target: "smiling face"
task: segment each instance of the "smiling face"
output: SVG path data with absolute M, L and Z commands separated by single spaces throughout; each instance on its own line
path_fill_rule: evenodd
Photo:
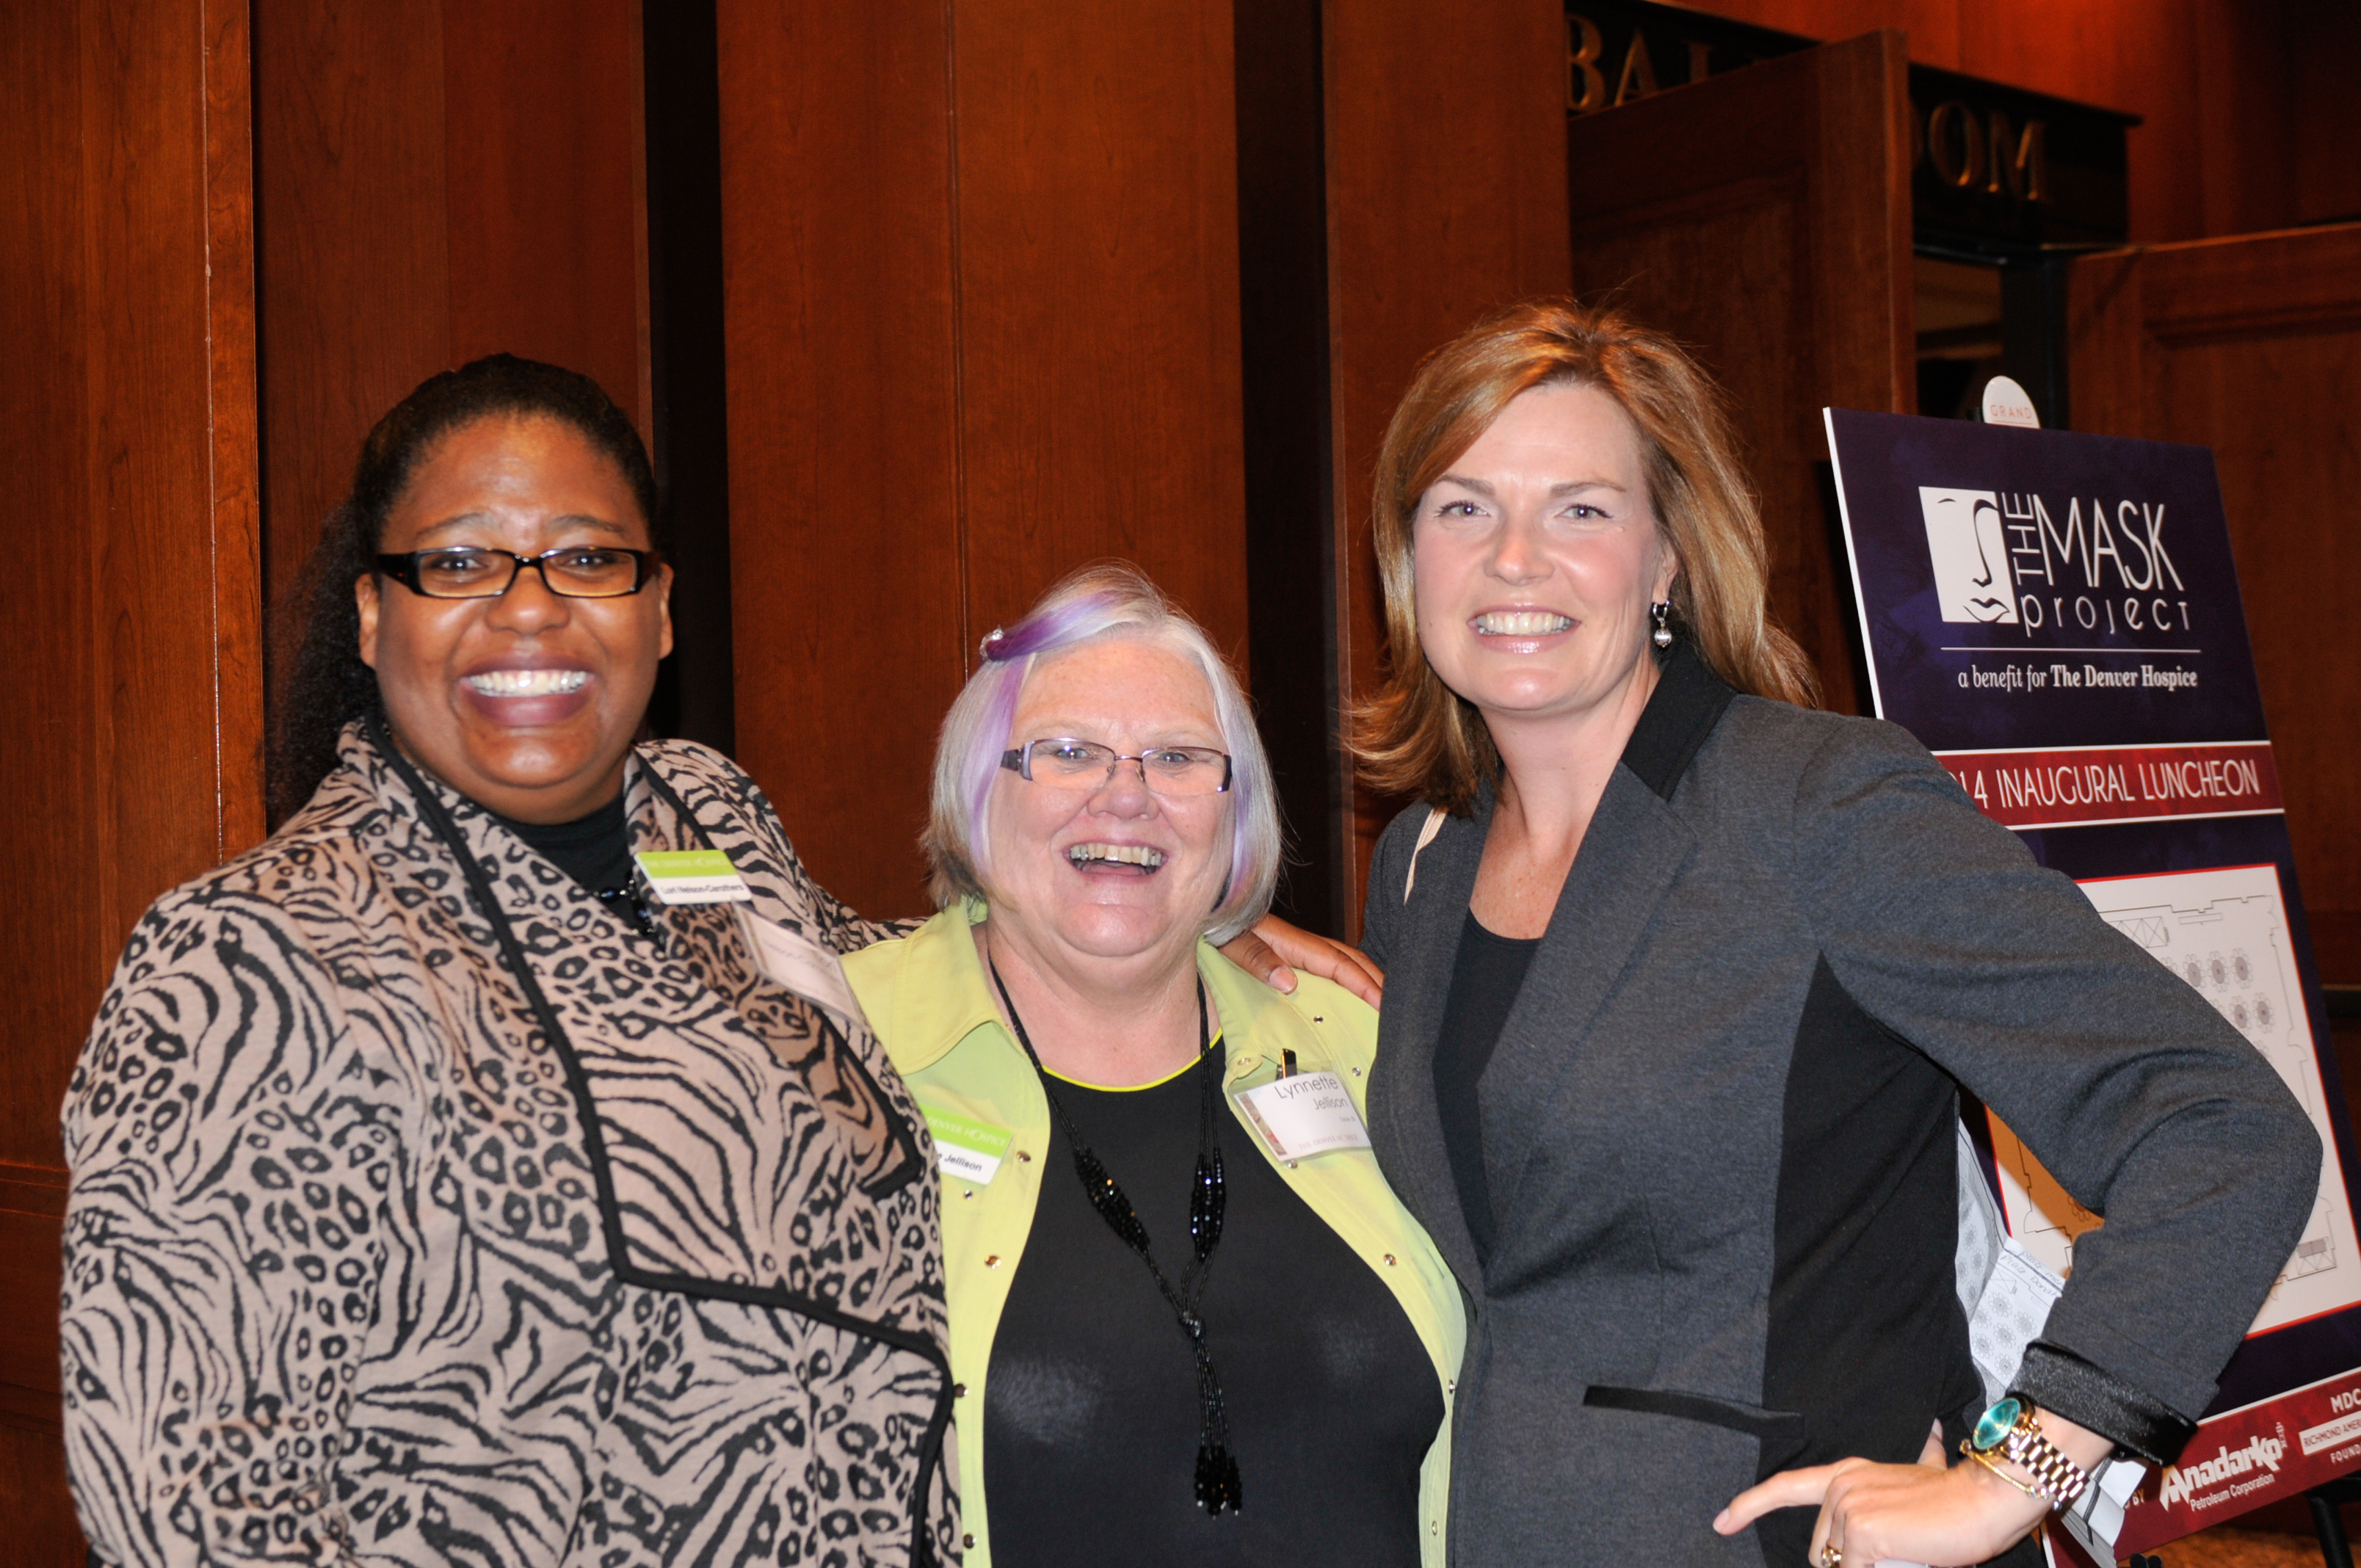
M 518 820 L 555 823 L 583 817 L 612 799 L 620 787 L 627 751 L 647 706 L 660 659 L 670 651 L 669 568 L 661 568 L 637 595 L 599 600 L 553 596 L 536 570 L 521 570 L 505 596 L 482 599 L 432 599 L 374 575 L 357 580 L 361 658 L 375 670 L 392 731 L 404 752 L 480 805 Z M 472 545 L 532 556 L 569 544 L 649 549 L 649 528 L 620 468 L 567 422 L 546 417 L 490 416 L 448 433 L 428 450 L 390 514 L 379 550 L 387 554 Z
M 1138 764 L 1124 761 L 1114 773 L 1069 788 L 1051 781 L 1052 769 L 1037 767 L 1031 782 L 1005 768 L 996 774 L 986 813 L 990 868 L 986 879 L 995 940 L 1016 940 L 1046 959 L 1189 961 L 1196 939 L 1223 891 L 1231 862 L 1234 803 L 1229 794 L 1165 796 L 1146 789 Z M 1038 659 L 1019 696 L 1008 744 L 1063 738 L 1096 742 L 1128 757 L 1166 745 L 1225 750 L 1211 685 L 1193 660 L 1157 641 L 1117 635 Z
M 1420 500 L 1411 535 L 1417 622 L 1422 652 L 1443 683 L 1476 706 L 1492 727 L 1635 710 L 1649 692 L 1649 606 L 1666 598 L 1679 565 L 1664 540 L 1650 500 L 1638 433 L 1618 403 L 1595 387 L 1543 386 L 1521 393 Z

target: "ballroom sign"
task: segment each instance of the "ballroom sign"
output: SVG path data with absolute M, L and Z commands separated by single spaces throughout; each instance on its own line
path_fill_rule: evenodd
M 2126 129 L 2139 121 L 2133 116 L 1914 63 L 1909 69 L 1914 229 L 1922 240 L 1999 241 L 2017 244 L 2120 242 L 2128 234 Z M 1570 0 L 1566 6 L 1566 106 L 1573 116 L 1595 114 L 1817 45 L 1811 38 L 1642 0 Z
M 2073 877 L 2103 917 L 2204 998 L 2270 1063 L 2313 1119 L 2324 1146 L 2321 1190 L 2302 1234 L 2181 1459 L 2080 1522 L 2077 1534 L 2103 1563 L 2142 1552 L 2361 1467 L 2361 1259 L 2351 1178 L 2357 1166 L 2298 886 L 2212 453 L 2197 446 L 1832 410 L 1825 416 L 1876 713 L 1907 728 L 1936 754 L 1975 806 L 2018 834 L 2037 861 Z M 2103 1223 L 2068 1196 L 1996 1117 L 1970 1115 L 1985 1124 L 1984 1170 L 2021 1252 L 2057 1277 L 2070 1276 L 2076 1239 Z

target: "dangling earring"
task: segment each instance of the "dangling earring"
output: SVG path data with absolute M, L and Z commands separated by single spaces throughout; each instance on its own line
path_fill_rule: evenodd
M 1650 613 L 1653 627 L 1652 641 L 1658 649 L 1669 648 L 1675 639 L 1668 623 L 1672 608 L 1668 601 L 1657 601 L 1651 606 Z

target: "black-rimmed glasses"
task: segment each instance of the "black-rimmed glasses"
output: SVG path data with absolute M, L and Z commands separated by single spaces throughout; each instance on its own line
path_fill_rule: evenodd
M 601 546 L 566 546 L 530 556 L 491 548 L 456 547 L 377 555 L 376 570 L 425 597 L 440 598 L 485 598 L 500 597 L 512 586 L 522 569 L 537 569 L 548 591 L 560 597 L 593 598 L 626 597 L 639 592 L 652 578 L 659 557 L 657 552 Z
M 1152 748 L 1138 755 L 1125 755 L 1098 743 L 1063 738 L 1037 740 L 1003 753 L 1001 766 L 1032 782 L 1066 789 L 1100 789 L 1112 781 L 1121 762 L 1137 762 L 1145 785 L 1158 795 L 1182 796 L 1226 793 L 1232 783 L 1232 759 L 1225 753 L 1210 748 L 1178 746 Z

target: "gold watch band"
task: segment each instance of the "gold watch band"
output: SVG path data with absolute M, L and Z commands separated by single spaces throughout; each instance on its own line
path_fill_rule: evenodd
M 2038 1428 L 2037 1409 L 2028 1403 L 2023 1407 L 2019 1418 L 2000 1446 L 2004 1455 L 2028 1472 L 2038 1493 L 2058 1508 L 2070 1507 L 2090 1485 L 2090 1474 L 2047 1440 Z
M 1963 1439 L 1960 1444 L 1960 1453 L 1982 1465 L 2004 1482 L 2026 1495 L 2048 1502 L 2052 1501 L 2048 1495 L 2032 1485 L 2011 1475 L 1991 1455 L 1975 1449 L 1970 1441 Z

